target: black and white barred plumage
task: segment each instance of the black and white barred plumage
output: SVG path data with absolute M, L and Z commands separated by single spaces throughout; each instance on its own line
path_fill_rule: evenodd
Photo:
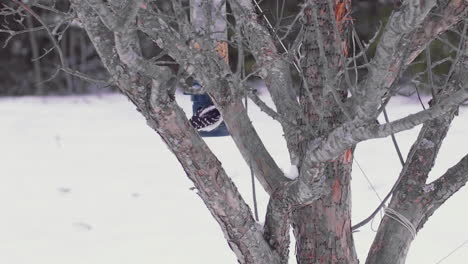
M 198 110 L 198 111 L 194 114 L 190 120 L 191 125 L 196 129 L 199 131 L 211 131 L 217 128 L 223 121 L 222 117 L 220 113 L 213 104 L 212 104 L 199 109 Z

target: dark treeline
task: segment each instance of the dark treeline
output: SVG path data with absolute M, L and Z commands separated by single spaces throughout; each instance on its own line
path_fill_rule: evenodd
M 0 13 L 0 42 L 2 47 L 0 51 L 0 95 L 47 95 L 54 94 L 58 95 L 92 93 L 100 93 L 114 90 L 111 84 L 90 82 L 60 70 L 60 61 L 49 35 L 43 28 L 43 22 L 47 25 L 60 46 L 65 61 L 68 67 L 93 76 L 100 80 L 107 81 L 107 74 L 85 33 L 73 19 L 73 12 L 70 8 L 68 0 L 57 0 L 55 7 L 64 13 L 58 14 L 42 8 L 32 7 L 33 11 L 41 17 L 42 22 L 38 21 L 29 13 L 21 9 L 12 1 L 4 5 Z M 388 16 L 395 5 L 394 0 L 353 0 L 353 7 L 352 16 L 360 19 L 353 21 L 358 34 L 364 42 L 368 42 L 377 32 L 379 24 L 384 24 Z M 263 13 L 258 15 L 261 20 L 263 14 L 271 21 L 279 38 L 283 39 L 286 46 L 290 47 L 299 29 L 288 27 L 294 19 L 292 15 L 300 7 L 301 1 L 265 0 L 260 2 Z M 144 50 L 147 57 L 155 56 L 159 50 L 152 42 L 146 40 Z M 170 8 L 169 0 L 157 0 L 162 8 Z M 433 44 L 435 53 L 443 53 L 445 51 Z M 235 49 L 230 49 L 230 57 L 237 56 Z M 254 62 L 251 58 L 247 63 L 247 70 Z M 373 50 L 372 44 L 368 52 L 371 57 Z M 12 10 L 22 10 L 22 12 L 13 14 Z M 417 65 L 410 69 L 418 71 Z M 233 59 L 233 68 L 237 59 Z
M 105 92 L 112 88 L 108 85 L 92 83 L 61 71 L 59 58 L 51 40 L 53 36 L 59 45 L 65 61 L 68 67 L 94 76 L 98 79 L 105 80 L 107 75 L 90 41 L 82 29 L 73 22 L 73 17 L 68 0 L 57 0 L 54 8 L 64 13 L 50 12 L 42 8 L 32 7 L 33 12 L 40 16 L 42 21 L 38 21 L 30 13 L 20 9 L 22 13 L 11 14 L 14 9 L 18 10 L 18 6 L 14 3 L 10 2 L 4 5 L 0 13 L 0 42 L 2 47 L 0 51 L 0 95 L 46 95 L 53 94 L 60 95 Z M 44 28 L 45 23 L 51 32 L 51 37 Z

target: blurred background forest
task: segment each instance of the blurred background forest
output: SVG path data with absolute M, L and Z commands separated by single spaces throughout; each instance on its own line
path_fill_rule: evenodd
M 26 12 L 17 13 L 18 7 L 14 2 L 4 1 L 0 14 L 0 89 L 0 96 L 45 95 L 60 95 L 110 92 L 116 90 L 108 83 L 93 83 L 59 70 L 59 59 L 47 32 L 39 21 Z M 85 32 L 73 20 L 73 16 L 67 0 L 57 0 L 55 6 L 60 12 L 48 10 L 46 5 L 31 8 L 39 15 L 58 41 L 69 68 L 88 74 L 97 79 L 106 80 L 107 74 Z M 385 24 L 387 18 L 394 6 L 394 0 L 353 0 L 352 15 L 357 33 L 366 44 L 378 31 L 379 27 Z M 298 27 L 284 38 L 285 26 L 290 24 L 298 10 L 301 0 L 265 0 L 259 2 L 266 16 L 270 19 L 276 30 L 287 46 L 299 31 Z M 146 57 L 152 57 L 158 54 L 159 50 L 153 43 L 142 36 L 142 47 Z M 450 49 L 444 49 L 444 44 L 438 44 L 434 42 L 431 47 L 435 58 L 449 55 Z M 424 71 L 426 66 L 423 57 L 409 69 L 412 73 Z M 170 0 L 157 0 L 160 7 L 170 9 Z M 415 90 L 413 85 L 407 85 L 401 92 L 408 95 Z M 443 73 L 447 67 L 443 64 L 433 71 Z M 231 62 L 235 62 L 235 49 L 230 49 Z M 373 49 L 372 44 L 367 52 L 372 56 Z M 247 65 L 253 65 L 253 60 L 248 58 Z

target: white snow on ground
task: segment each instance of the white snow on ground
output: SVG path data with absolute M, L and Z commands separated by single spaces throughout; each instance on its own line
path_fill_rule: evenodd
M 237 263 L 224 238 L 220 229 L 198 196 L 173 155 L 131 104 L 121 95 L 98 96 L 1 98 L 0 106 L 0 264 L 107 264 L 202 263 L 206 264 Z M 435 263 L 468 238 L 467 211 L 468 190 L 466 186 L 441 207 L 418 234 L 409 254 L 407 263 Z M 398 176 L 400 166 L 390 138 L 363 142 L 357 147 L 356 158 L 374 184 L 380 196 L 385 196 Z M 229 137 L 206 139 L 248 202 L 252 205 L 249 170 Z M 467 150 L 468 110 L 462 108 L 443 146 L 436 166 L 431 175 L 437 177 L 460 160 Z M 251 103 L 248 108 L 252 119 L 267 147 L 282 169 L 290 166 L 285 145 L 282 139 L 280 126 L 262 113 Z M 353 171 L 353 221 L 357 222 L 367 216 L 380 202 L 356 166 Z M 393 119 L 418 110 L 419 106 L 411 98 L 397 98 L 390 103 L 389 115 Z M 375 233 L 368 224 L 355 234 L 356 246 L 362 263 Z M 417 134 L 417 129 L 396 135 L 405 155 Z M 466 263 L 468 257 L 468 244 L 441 263 L 448 264 Z M 259 215 L 264 215 L 267 203 L 267 195 L 259 189 Z M 191 108 L 188 96 L 178 95 L 178 99 L 186 112 Z M 377 227 L 379 217 L 372 226 Z

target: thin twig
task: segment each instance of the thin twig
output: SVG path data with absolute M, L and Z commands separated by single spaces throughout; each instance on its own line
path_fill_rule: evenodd
M 404 166 L 404 159 L 403 157 L 397 141 L 394 133 L 392 133 L 391 136 L 394 146 L 400 161 L 401 165 Z M 390 123 L 387 112 L 385 108 L 383 108 L 383 112 L 386 123 Z
M 67 67 L 65 59 L 63 54 L 57 41 L 54 37 L 52 33 L 46 24 L 39 15 L 30 8 L 30 7 L 23 3 L 17 0 L 10 0 L 13 2 L 19 5 L 20 6 L 33 16 L 44 28 L 47 32 L 53 44 L 53 45 L 57 52 L 60 60 L 61 65 L 65 68 Z
M 108 80 L 103 80 L 94 78 L 90 76 L 76 70 L 74 70 L 70 68 L 60 68 L 59 70 L 82 79 L 89 82 L 93 83 L 106 84 L 106 85 L 113 84 L 113 82 Z

